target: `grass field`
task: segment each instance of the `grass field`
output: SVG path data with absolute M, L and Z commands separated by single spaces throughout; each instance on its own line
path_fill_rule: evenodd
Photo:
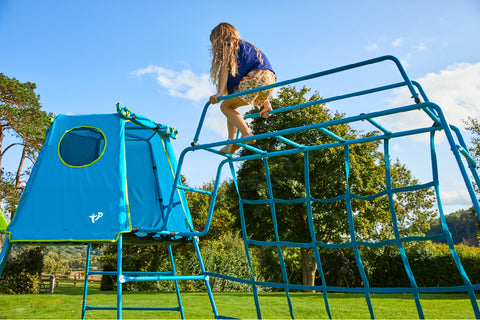
M 54 294 L 20 295 L 0 295 L 0 319 L 77 319 L 81 318 L 82 292 L 83 288 L 61 283 Z M 420 296 L 426 319 L 475 319 L 470 302 L 466 294 L 424 294 Z M 371 296 L 376 319 L 418 319 L 418 314 L 412 296 L 407 294 L 385 294 Z M 214 293 L 215 300 L 219 315 L 247 319 L 257 318 L 252 293 Z M 370 317 L 363 294 L 340 294 L 330 293 L 328 298 L 333 319 L 369 319 Z M 294 315 L 298 319 L 323 319 L 328 318 L 321 294 L 305 293 L 291 293 Z M 168 293 L 136 292 L 126 292 L 123 297 L 124 306 L 176 306 L 176 295 Z M 281 319 L 290 318 L 286 297 L 284 293 L 261 293 L 259 297 L 263 319 Z M 212 319 L 213 315 L 208 298 L 207 293 L 183 293 L 182 298 L 186 319 Z M 177 319 L 181 317 L 178 312 L 140 311 L 131 311 L 125 310 L 122 315 L 126 319 L 151 319 L 168 318 Z M 114 292 L 105 293 L 95 287 L 89 290 L 88 305 L 95 306 L 116 306 L 116 296 Z M 116 311 L 93 310 L 86 313 L 86 319 L 116 319 Z

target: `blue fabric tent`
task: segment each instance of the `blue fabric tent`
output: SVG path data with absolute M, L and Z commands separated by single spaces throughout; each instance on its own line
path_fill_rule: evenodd
M 158 236 L 172 232 L 185 232 L 192 231 L 191 217 L 183 190 L 176 188 L 172 204 L 168 203 L 171 196 L 177 164 L 171 145 L 171 137 L 175 138 L 177 133 L 174 128 L 157 124 L 146 118 L 131 114 L 127 109 L 114 114 L 90 115 L 60 115 L 56 117 L 47 134 L 46 140 L 35 165 L 15 215 L 7 230 L 11 243 L 40 242 L 95 242 L 116 241 L 121 233 L 134 232 L 140 236 L 146 235 L 141 231 L 156 232 Z

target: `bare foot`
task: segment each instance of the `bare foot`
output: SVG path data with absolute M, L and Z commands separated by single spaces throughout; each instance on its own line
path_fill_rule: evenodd
M 229 144 L 220 149 L 221 152 L 225 154 L 234 154 L 239 148 L 240 150 L 240 146 L 235 144 Z M 255 140 L 251 140 L 253 141 L 248 141 L 244 143 L 246 144 L 253 144 L 257 141 Z M 249 137 L 254 135 L 252 134 L 248 135 L 244 137 Z M 244 138 L 243 136 L 240 138 Z
M 230 150 L 231 150 L 233 154 L 234 153 L 241 147 L 235 144 L 233 146 L 232 144 Z M 255 140 L 251 140 L 253 141 L 248 141 L 244 143 L 246 144 L 253 144 L 257 141 Z M 244 137 L 244 136 L 240 137 L 243 138 L 253 136 L 253 134 L 251 134 Z
M 225 154 L 231 154 L 235 152 L 233 151 L 232 153 L 232 146 L 234 146 L 230 144 L 228 145 L 227 145 L 220 149 L 220 153 L 221 152 Z

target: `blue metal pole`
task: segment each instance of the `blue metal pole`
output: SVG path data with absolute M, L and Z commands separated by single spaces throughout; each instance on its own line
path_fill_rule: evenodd
M 122 270 L 122 266 L 123 238 L 123 234 L 120 234 L 117 243 L 117 319 L 122 319 L 122 292 L 124 279 L 123 278 Z
M 88 281 L 90 265 L 91 251 L 91 243 L 88 243 L 87 248 L 86 264 L 85 269 L 84 287 L 83 291 L 82 310 L 82 319 L 85 319 L 86 305 L 87 301 Z
M 456 135 L 461 147 L 468 153 L 463 156 L 465 156 L 472 175 L 477 186 L 478 187 L 480 187 L 480 178 L 478 173 L 476 169 L 477 165 L 475 161 L 468 152 L 468 148 L 461 134 L 459 129 L 455 126 L 451 125 L 449 126 Z M 479 219 L 480 221 L 480 205 L 477 197 L 471 197 L 472 202 L 476 212 Z
M 2 248 L 2 250 L 0 254 L 0 275 L 1 275 L 5 266 L 10 252 L 12 247 L 12 243 L 9 241 L 9 237 L 7 235 L 6 240 Z
M 210 301 L 212 309 L 212 311 L 216 320 L 219 317 L 215 303 L 212 292 L 209 282 L 208 275 L 204 280 L 207 291 Z M 206 272 L 201 254 L 198 243 L 198 239 L 199 238 L 195 237 L 193 239 L 193 243 L 201 269 L 202 275 L 205 275 Z
M 462 175 L 464 182 L 473 204 L 478 214 L 480 207 L 473 186 L 464 165 L 462 161 L 461 155 L 453 137 L 451 130 L 450 132 L 450 127 L 447 122 L 440 107 L 438 105 L 431 103 L 433 109 L 435 109 L 443 126 L 444 131 L 455 159 Z
M 178 280 L 174 280 L 176 291 L 177 300 L 179 305 L 179 309 L 181 316 L 182 319 L 185 319 L 183 306 L 181 298 L 180 291 L 179 287 Z M 175 269 L 175 264 L 173 256 L 172 247 L 173 246 L 169 245 L 168 248 L 169 255 L 172 268 L 172 273 L 176 276 L 177 276 L 176 267 Z

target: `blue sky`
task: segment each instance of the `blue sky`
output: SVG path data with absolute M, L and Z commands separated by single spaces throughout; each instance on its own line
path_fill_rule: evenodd
M 117 102 L 157 122 L 177 127 L 181 133 L 174 145 L 177 155 L 192 141 L 202 108 L 214 89 L 208 81 L 209 63 L 209 35 L 212 28 L 220 22 L 229 22 L 235 25 L 243 38 L 259 46 L 268 56 L 280 81 L 388 54 L 399 58 L 411 79 L 419 81 L 424 87 L 431 100 L 443 107 L 449 121 L 461 128 L 467 116 L 480 117 L 480 0 L 358 1 L 305 1 L 184 1 L 62 0 L 0 0 L 0 72 L 24 82 L 36 82 L 44 110 L 58 114 L 113 113 Z M 362 72 L 330 77 L 321 82 L 304 83 L 325 97 L 360 88 L 367 83 L 382 83 L 399 77 L 392 69 L 382 65 Z M 401 92 L 395 91 L 374 101 L 339 104 L 330 107 L 350 115 L 387 108 L 403 101 Z M 199 154 L 190 164 L 186 162 L 184 173 L 192 185 L 198 185 L 214 177 L 217 159 Z M 416 151 L 426 149 L 425 141 L 408 140 L 397 146 L 399 159 L 413 169 L 413 175 L 423 180 L 423 168 L 418 163 L 422 155 Z M 468 203 L 464 192 L 455 179 L 459 174 L 447 172 L 444 189 L 446 210 L 460 208 Z M 225 139 L 225 118 L 213 107 L 199 142 L 208 142 Z M 398 118 L 395 122 L 409 122 L 413 120 Z

